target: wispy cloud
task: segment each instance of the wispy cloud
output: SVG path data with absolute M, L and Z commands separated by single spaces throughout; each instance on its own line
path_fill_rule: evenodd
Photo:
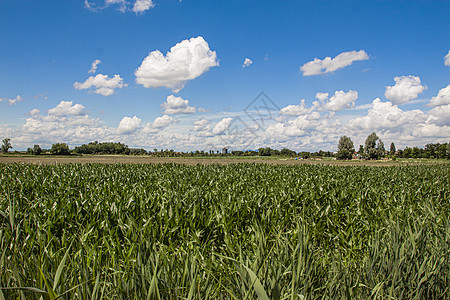
M 363 50 L 359 51 L 352 51 L 340 53 L 340 54 L 333 58 L 329 57 L 322 59 L 315 58 L 314 60 L 306 63 L 300 67 L 300 71 L 303 72 L 303 76 L 321 75 L 326 73 L 333 72 L 339 69 L 346 67 L 350 65 L 355 61 L 369 60 L 368 54 Z

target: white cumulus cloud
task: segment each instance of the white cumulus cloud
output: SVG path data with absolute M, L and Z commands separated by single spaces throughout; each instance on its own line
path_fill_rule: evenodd
M 439 91 L 437 96 L 432 98 L 430 101 L 429 105 L 432 106 L 436 106 L 450 104 L 450 85 L 448 85 L 448 86 L 440 90 Z
M 174 123 L 176 123 L 176 120 L 173 118 L 167 115 L 162 115 L 164 116 L 158 117 L 156 118 L 152 124 L 152 127 L 155 128 L 163 128 L 168 126 Z
M 315 97 L 319 100 L 322 101 L 326 101 L 324 100 L 328 99 L 329 94 L 328 93 L 318 92 Z
M 90 73 L 96 73 L 96 71 L 99 63 L 100 65 L 101 61 L 102 60 L 97 59 L 93 61 L 91 65 L 91 69 L 87 72 Z
M 355 107 L 355 102 L 358 97 L 358 92 L 351 90 L 346 92 L 342 91 L 336 91 L 334 95 L 327 101 L 326 98 L 329 95 L 326 93 L 317 93 L 315 97 L 322 101 L 321 105 L 324 109 L 335 112 L 345 109 Z
M 32 116 L 38 116 L 40 114 L 40 110 L 36 108 L 34 109 L 32 109 L 28 114 Z
M 421 84 L 420 77 L 408 75 L 410 76 L 400 76 L 393 78 L 396 83 L 394 86 L 386 86 L 385 91 L 385 97 L 390 100 L 395 104 L 403 104 L 409 102 L 409 101 L 417 98 L 423 91 L 427 89 L 427 87 Z
M 253 63 L 251 59 L 247 58 L 246 57 L 242 66 L 244 68 L 249 66 Z
M 100 74 L 95 75 L 97 76 L 90 76 L 84 83 L 76 82 L 73 85 L 75 89 L 81 90 L 93 88 L 93 92 L 105 96 L 109 96 L 115 93 L 115 89 L 120 88 L 126 87 L 128 85 L 125 83 L 123 83 L 123 79 L 118 75 L 114 75 L 114 77 L 110 78 L 106 75 Z
M 181 97 L 177 97 L 173 95 L 169 95 L 166 100 L 161 106 L 162 109 L 164 109 L 164 114 L 170 115 L 173 114 L 190 114 L 195 113 L 196 110 L 195 107 L 189 106 L 189 101 L 187 100 L 182 99 Z
M 378 98 L 372 101 L 372 108 L 369 110 L 367 115 L 362 117 L 357 117 L 349 121 L 349 128 L 354 129 L 362 129 L 371 130 L 388 129 L 392 131 L 402 131 L 406 126 L 410 127 L 427 120 L 427 116 L 420 110 L 403 111 L 397 106 L 388 101 L 383 102 Z
M 132 9 L 136 14 L 145 12 L 146 11 L 155 6 L 155 5 L 152 0 L 137 0 L 134 4 L 133 8 Z
M 450 49 L 448 53 L 444 58 L 444 65 L 449 66 L 450 66 Z
M 219 135 L 224 133 L 229 127 L 232 121 L 232 118 L 231 118 L 227 117 L 229 118 L 224 118 L 215 125 L 212 131 L 213 134 L 215 135 Z
M 86 111 L 84 106 L 80 104 L 77 104 L 73 105 L 73 101 L 61 101 L 57 106 L 53 108 L 48 110 L 48 115 L 51 116 L 61 117 L 66 116 L 78 116 L 85 115 Z
M 281 109 L 279 113 L 281 115 L 298 116 L 308 114 L 311 110 L 311 109 L 306 107 L 305 103 L 305 99 L 301 99 L 300 101 L 300 105 L 289 105 Z
M 0 102 L 4 102 L 2 101 L 9 102 L 7 103 L 11 106 L 14 105 L 18 102 L 20 102 L 24 100 L 24 98 L 19 95 L 18 95 L 14 98 L 0 98 Z
M 323 60 L 316 58 L 312 61 L 306 63 L 300 67 L 300 71 L 302 71 L 304 76 L 318 75 L 326 73 L 332 72 L 350 65 L 355 61 L 369 60 L 368 54 L 363 50 L 358 51 L 352 51 L 340 53 L 340 54 L 333 58 L 329 57 L 324 58 Z
M 444 105 L 438 106 L 432 109 L 428 112 L 429 116 L 428 123 L 432 123 L 441 126 L 450 126 L 450 104 L 446 104 L 448 105 Z
M 129 117 L 124 117 L 120 122 L 116 131 L 119 134 L 129 134 L 139 129 L 142 120 L 136 116 L 135 116 L 131 118 Z
M 179 92 L 185 85 L 188 81 L 196 78 L 206 72 L 211 68 L 219 65 L 215 51 L 211 51 L 207 42 L 201 36 L 183 41 L 173 46 L 165 56 L 158 50 L 150 52 L 139 67 L 135 72 L 136 82 L 147 88 L 166 87 L 173 90 L 175 92 Z
M 196 131 L 209 131 L 211 128 L 211 124 L 207 119 L 203 118 L 196 120 L 193 124 L 193 130 Z

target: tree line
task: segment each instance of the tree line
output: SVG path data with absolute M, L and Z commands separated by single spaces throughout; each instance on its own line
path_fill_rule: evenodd
M 432 143 L 426 144 L 424 148 L 414 147 L 413 148 L 407 147 L 403 150 L 397 150 L 393 141 L 390 145 L 390 149 L 386 151 L 383 141 L 379 138 L 375 132 L 373 132 L 366 138 L 364 146 L 360 144 L 358 152 L 355 152 L 353 141 L 345 135 L 341 137 L 338 143 L 338 151 L 336 155 L 336 159 L 350 159 L 354 158 L 369 159 L 380 159 L 385 157 L 396 158 L 445 158 L 450 159 L 450 148 L 449 143 L 439 144 L 441 143 Z
M 369 159 L 374 160 L 388 157 L 393 159 L 398 158 L 445 158 L 450 159 L 450 148 L 449 143 L 432 143 L 426 144 L 424 148 L 414 147 L 407 147 L 402 150 L 397 150 L 393 141 L 390 145 L 389 150 L 386 150 L 383 142 L 374 131 L 366 139 L 364 145 L 359 145 L 358 151 L 355 150 L 354 144 L 350 137 L 343 135 L 338 142 L 338 151 L 335 153 L 328 151 L 322 151 L 312 152 L 304 151 L 298 152 L 285 148 L 280 150 L 267 147 L 262 147 L 257 150 L 245 150 L 221 151 L 215 150 L 203 151 L 177 152 L 172 149 L 154 149 L 151 152 L 141 148 L 130 148 L 125 144 L 118 142 L 92 142 L 78 146 L 71 150 L 66 143 L 56 143 L 52 145 L 50 149 L 42 149 L 39 145 L 35 145 L 31 148 L 27 148 L 27 154 L 38 155 L 44 154 L 61 155 L 103 154 L 136 155 L 148 155 L 156 157 L 186 157 L 209 156 L 279 156 L 305 159 L 312 158 L 334 157 L 341 160 L 352 159 Z M 2 139 L 2 145 L 1 149 L 3 153 L 8 153 L 13 148 L 9 138 Z

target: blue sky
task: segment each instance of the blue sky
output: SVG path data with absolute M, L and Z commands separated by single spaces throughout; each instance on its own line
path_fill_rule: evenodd
M 280 149 L 286 147 L 297 151 L 336 150 L 339 136 L 351 136 L 356 148 L 375 130 L 387 147 L 393 141 L 399 149 L 406 146 L 423 146 L 427 143 L 449 142 L 450 136 L 450 1 L 272 1 L 106 0 L 34 1 L 0 0 L 0 138 L 9 137 L 15 150 L 25 149 L 37 143 L 46 148 L 57 142 L 66 142 L 72 147 L 93 141 L 119 141 L 134 147 L 183 150 L 236 149 L 251 149 L 267 146 Z

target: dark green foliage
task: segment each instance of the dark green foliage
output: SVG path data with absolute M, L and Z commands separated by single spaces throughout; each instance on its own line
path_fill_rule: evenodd
M 449 165 L 381 167 L 345 167 L 304 165 L 290 166 L 257 164 L 214 165 L 104 165 L 76 164 L 55 166 L 11 164 L 0 166 L 0 276 L 1 298 L 10 299 L 50 299 L 139 299 L 337 299 L 447 299 L 450 291 L 450 218 Z
M 75 148 L 74 151 L 78 153 L 85 154 L 130 154 L 130 150 L 127 145 L 120 143 L 116 143 L 108 142 L 100 143 L 97 141 L 88 144 L 84 144 Z M 140 149 L 138 150 L 142 150 L 146 151 L 144 149 Z M 135 154 L 137 153 L 132 153 Z
M 355 151 L 353 141 L 348 137 L 344 135 L 340 139 L 338 145 L 338 152 L 336 156 L 339 159 L 344 159 L 342 160 L 348 159 L 352 159 L 354 151 Z
M 384 143 L 378 137 L 374 131 L 372 134 L 371 134 L 366 138 L 364 150 L 364 154 L 365 158 L 370 159 L 378 159 L 384 157 L 385 153 Z
M 390 153 L 388 153 L 392 156 L 394 156 L 396 153 L 396 148 L 394 143 L 392 142 L 390 146 Z
M 32 154 L 36 155 L 40 155 L 42 153 L 42 149 L 41 148 L 39 145 L 34 145 L 33 149 L 32 150 Z
M 8 138 L 6 138 L 2 140 L 2 148 L 1 148 L 3 153 L 8 153 L 6 152 L 10 151 L 8 150 L 14 148 L 11 146 L 10 139 Z
M 55 143 L 57 144 L 53 144 L 50 150 L 50 153 L 54 155 L 68 155 L 70 154 L 69 147 L 66 143 Z

